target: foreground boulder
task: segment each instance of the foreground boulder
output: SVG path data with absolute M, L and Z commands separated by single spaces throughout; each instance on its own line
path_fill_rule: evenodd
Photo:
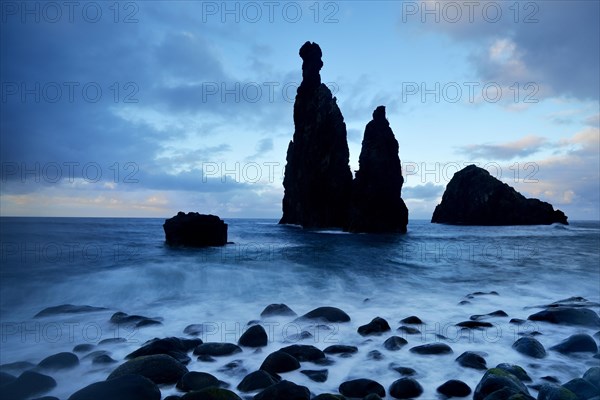
M 172 357 L 164 354 L 155 355 L 141 356 L 126 362 L 118 367 L 108 376 L 107 380 L 114 379 L 128 375 L 134 374 L 143 376 L 149 379 L 156 384 L 175 384 L 189 371 L 186 367 L 178 361 Z
M 285 380 L 283 380 L 267 388 L 254 396 L 254 400 L 278 400 L 282 399 L 291 400 L 310 400 L 310 392 L 307 387 L 298 385 L 292 382 Z
M 385 114 L 385 106 L 379 106 L 373 113 L 373 119 L 366 126 L 359 158 L 359 169 L 356 174 L 353 184 L 352 200 L 347 230 L 351 232 L 406 232 L 408 221 L 408 210 L 401 196 L 401 190 L 404 180 L 402 174 L 399 156 L 399 146 Z
M 25 371 L 17 378 L 6 384 L 1 387 L 0 394 L 2 394 L 2 398 L 16 400 L 25 399 L 30 398 L 35 395 L 44 393 L 54 388 L 57 384 L 53 378 L 49 376 L 32 371 Z
M 455 174 L 448 184 L 442 198 L 441 202 L 435 209 L 431 222 L 462 225 L 534 225 L 558 223 L 567 224 L 567 218 L 562 211 L 553 209 L 551 204 L 535 199 L 527 199 L 513 188 L 490 175 L 488 171 L 474 165 L 470 165 Z
M 105 381 L 94 383 L 76 392 L 70 396 L 68 400 L 97 400 L 101 399 L 122 400 L 160 400 L 161 394 L 155 383 L 145 377 L 138 375 L 128 375 Z
M 529 392 L 527 388 L 517 377 L 510 373 L 497 368 L 492 368 L 486 372 L 478 384 L 474 392 L 473 400 L 484 400 L 489 396 L 497 393 L 497 399 L 505 398 L 507 399 L 514 395 L 521 395 L 521 399 L 530 399 Z
M 303 61 L 302 68 L 302 81 L 297 90 L 294 106 L 294 120 L 295 128 L 293 139 L 288 145 L 284 181 L 283 215 L 279 223 L 300 225 L 306 228 L 344 227 L 346 222 L 352 185 L 352 175 L 349 165 L 349 151 L 347 141 L 346 125 L 336 100 L 327 86 L 321 82 L 320 70 L 323 66 L 321 49 L 317 43 L 306 42 L 300 49 L 299 54 Z
M 558 306 L 560 307 L 549 308 L 529 316 L 527 320 L 548 322 L 554 324 L 583 326 L 592 327 L 600 327 L 600 318 L 596 312 L 588 308 L 582 308 L 566 307 Z
M 375 381 L 370 379 L 356 379 L 344 382 L 340 385 L 338 389 L 341 394 L 348 397 L 355 398 L 362 398 L 367 396 L 371 394 L 375 394 L 381 397 L 385 397 L 386 393 L 384 387 L 379 383 Z
M 205 247 L 210 246 L 224 246 L 227 242 L 227 231 L 228 225 L 223 222 L 218 216 L 200 214 L 195 212 L 191 212 L 187 214 L 180 212 L 175 216 L 166 220 L 163 227 L 165 233 L 166 243 L 171 246 Z

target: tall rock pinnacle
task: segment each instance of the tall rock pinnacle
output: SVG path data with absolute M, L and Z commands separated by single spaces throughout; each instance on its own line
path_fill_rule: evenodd
M 280 224 L 296 224 L 308 228 L 342 227 L 346 225 L 352 186 L 352 175 L 349 165 L 349 155 L 346 126 L 336 101 L 327 86 L 321 83 L 320 70 L 323 66 L 321 49 L 317 43 L 306 42 L 300 49 L 299 54 L 303 61 L 302 70 L 303 80 L 297 91 L 294 107 L 294 117 L 295 131 L 287 152 L 284 182 L 283 214 Z

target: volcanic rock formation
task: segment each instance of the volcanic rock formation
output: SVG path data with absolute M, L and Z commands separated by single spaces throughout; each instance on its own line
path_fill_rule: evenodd
M 187 214 L 180 212 L 175 216 L 166 220 L 163 226 L 167 244 L 171 246 L 186 246 L 190 247 L 221 246 L 227 244 L 227 231 L 228 225 L 217 216 L 200 214 L 195 212 L 191 212 Z

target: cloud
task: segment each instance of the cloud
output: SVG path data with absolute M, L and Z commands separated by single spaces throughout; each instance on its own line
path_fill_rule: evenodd
M 444 185 L 436 185 L 431 182 L 427 182 L 426 184 L 422 185 L 411 186 L 411 187 L 404 186 L 402 190 L 402 199 L 422 200 L 435 200 L 441 197 L 445 189 Z
M 518 157 L 525 157 L 536 153 L 546 147 L 548 143 L 546 138 L 533 135 L 529 135 L 515 141 L 497 144 L 493 144 L 469 145 L 461 147 L 460 151 L 465 153 L 474 158 L 480 158 L 496 160 L 509 160 Z

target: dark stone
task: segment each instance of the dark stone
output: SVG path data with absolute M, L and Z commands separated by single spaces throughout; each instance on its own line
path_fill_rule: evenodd
M 205 325 L 203 324 L 190 324 L 184 328 L 183 333 L 192 336 L 198 336 L 203 334 L 205 329 Z
M 197 390 L 201 390 L 210 387 L 220 387 L 220 381 L 214 376 L 208 373 L 202 372 L 192 371 L 184 374 L 177 383 L 176 387 L 182 391 L 187 392 Z
M 416 346 L 411 348 L 410 352 L 423 355 L 438 355 L 449 354 L 453 353 L 451 347 L 446 344 L 442 343 L 431 343 L 433 344 L 428 344 Z
M 557 324 L 574 325 L 592 327 L 600 327 L 600 318 L 597 313 L 590 309 L 584 308 L 560 307 L 555 308 L 551 308 L 539 312 L 529 316 L 528 319 L 534 321 L 542 321 Z
M 247 369 L 243 366 L 243 360 L 234 360 L 219 368 L 217 371 L 232 376 L 238 376 L 243 374 L 244 375 L 248 373 Z
M 521 319 L 517 318 L 513 318 L 508 322 L 517 325 L 522 325 L 526 323 L 528 321 Z
M 313 400 L 347 400 L 345 399 L 347 398 L 342 395 L 338 395 L 334 394 L 324 393 L 325 394 L 320 394 L 312 399 Z
M 375 317 L 372 321 L 365 325 L 360 326 L 357 331 L 361 336 L 378 335 L 391 330 L 391 329 L 388 323 L 385 319 L 379 317 Z
M 372 393 L 376 394 L 382 397 L 385 397 L 385 390 L 383 386 L 374 380 L 362 378 L 360 379 L 356 379 L 344 382 L 339 386 L 339 392 L 344 396 L 353 398 L 356 397 L 361 398 L 366 396 Z
M 259 369 L 264 370 L 272 374 L 275 373 L 275 374 L 280 373 L 292 371 L 300 368 L 300 363 L 296 358 L 289 354 L 285 352 L 281 351 L 275 351 L 267 356 Z
M 286 380 L 283 380 L 265 389 L 261 392 L 254 396 L 253 400 L 280 400 L 284 399 L 289 400 L 310 400 L 310 392 L 308 388 L 304 386 L 301 386 Z
M 109 357 L 111 353 L 107 351 L 103 350 L 96 350 L 85 355 L 80 359 L 83 360 L 92 360 L 97 357 L 104 355 L 109 355 Z
M 392 336 L 385 340 L 383 344 L 384 348 L 391 351 L 395 351 L 399 350 L 403 347 L 408 343 L 407 340 L 401 337 L 397 336 Z
M 422 332 L 418 329 L 413 327 L 405 326 L 400 326 L 397 330 L 404 333 L 411 335 L 421 334 L 420 333 Z
M 246 375 L 238 385 L 236 388 L 242 392 L 250 392 L 264 389 L 276 383 L 280 380 L 268 372 L 264 370 L 258 370 Z
M 367 359 L 378 361 L 384 359 L 384 356 L 380 351 L 376 350 L 372 350 L 367 353 Z
M 35 364 L 25 361 L 20 361 L 16 362 L 10 363 L 0 365 L 0 371 L 1 371 L 18 374 L 26 370 L 27 370 L 31 369 L 35 367 Z
M 535 199 L 527 199 L 511 187 L 492 176 L 484 169 L 474 165 L 470 165 L 455 174 L 448 184 L 444 193 L 440 204 L 435 208 L 431 222 L 462 225 L 534 225 L 558 223 L 567 224 L 567 218 L 562 211 L 553 209 L 551 204 Z
M 394 362 L 391 362 L 388 367 L 404 376 L 411 376 L 416 375 L 416 371 L 413 368 L 401 366 Z
M 285 304 L 270 304 L 262 311 L 260 315 L 261 317 L 280 316 L 296 316 L 297 314 L 290 308 Z
M 301 362 L 307 361 L 314 362 L 325 359 L 325 355 L 323 351 L 320 350 L 314 346 L 310 345 L 297 345 L 297 344 L 281 348 L 279 351 L 289 354 Z
M 490 395 L 497 391 L 504 390 L 502 398 L 508 399 L 511 395 L 520 394 L 529 396 L 529 392 L 526 386 L 515 376 L 503 370 L 495 368 L 487 370 L 475 389 L 473 397 L 473 400 L 484 400 Z
M 193 354 L 198 356 L 202 355 L 215 356 L 226 356 L 242 352 L 242 349 L 238 346 L 232 343 L 210 342 L 199 344 L 196 348 L 195 347 Z
M 338 308 L 334 307 L 319 307 L 303 315 L 300 319 L 316 319 L 334 323 L 339 322 L 350 322 L 350 317 L 345 312 Z
M 321 369 L 319 370 L 301 370 L 300 372 L 308 377 L 313 381 L 318 382 L 324 382 L 327 380 L 328 376 L 328 370 L 326 369 Z
M 99 345 L 108 345 L 126 343 L 127 341 L 127 339 L 121 337 L 118 337 L 114 338 L 109 338 L 101 340 L 98 344 Z
M 458 380 L 449 380 L 437 388 L 437 392 L 447 397 L 465 397 L 471 394 L 472 390 L 467 384 L 462 381 Z
M 165 397 L 164 400 L 180 400 L 181 398 L 180 396 L 172 395 Z
M 143 376 L 158 384 L 175 384 L 188 372 L 187 368 L 182 364 L 170 356 L 163 354 L 143 356 L 128 361 L 122 364 L 118 367 L 108 376 L 107 380 L 118 378 L 126 375 L 135 374 Z
M 423 322 L 419 317 L 415 316 L 410 316 L 401 320 L 400 323 L 409 324 L 423 324 Z
M 470 316 L 470 320 L 474 320 L 475 321 L 488 318 L 491 317 L 508 317 L 508 314 L 502 310 L 496 310 L 498 311 L 491 312 L 487 314 L 475 315 Z
M 480 370 L 487 370 L 486 360 L 480 355 L 474 352 L 466 351 L 456 358 L 455 362 L 456 361 L 462 366 L 466 368 L 470 368 Z
M 406 399 L 419 397 L 423 392 L 423 388 L 415 379 L 406 377 L 407 378 L 401 378 L 397 380 L 392 383 L 389 389 L 389 394 L 393 397 L 399 399 Z
M 546 356 L 546 352 L 542 344 L 537 340 L 535 338 L 526 336 L 519 339 L 513 343 L 512 348 L 522 354 L 535 358 L 543 358 Z
M 223 388 L 213 387 L 209 387 L 198 391 L 192 391 L 187 393 L 181 397 L 181 400 L 242 400 L 238 395 L 231 391 Z
M 589 399 L 595 396 L 600 395 L 600 390 L 593 384 L 584 379 L 580 378 L 575 378 L 566 383 L 562 385 L 562 387 L 568 389 L 581 399 Z
M 352 188 L 352 199 L 347 230 L 351 232 L 368 232 L 372 233 L 395 232 L 407 232 L 408 210 L 401 196 L 401 191 L 404 180 L 402 174 L 399 156 L 399 146 L 385 114 L 385 106 L 378 106 L 373 113 L 373 119 L 367 125 L 365 129 L 359 161 L 359 169 L 356 173 Z
M 211 356 L 207 354 L 202 354 L 197 357 L 197 360 L 203 362 L 216 362 L 216 359 Z
M 290 335 L 286 335 L 286 339 L 283 341 L 286 343 L 295 343 L 301 340 L 312 338 L 313 336 L 310 332 L 306 331 L 302 331 L 299 333 L 295 333 Z
M 326 354 L 341 354 L 346 355 L 353 354 L 358 352 L 358 348 L 354 346 L 342 345 L 330 345 L 322 351 Z
M 85 344 L 81 344 L 74 346 L 73 350 L 71 350 L 75 353 L 89 352 L 89 351 L 93 350 L 95 346 L 91 344 L 87 343 Z
M 105 365 L 117 363 L 117 361 L 113 359 L 110 355 L 106 354 L 102 354 L 97 356 L 92 359 L 92 364 L 97 365 Z
M 544 376 L 539 379 L 552 383 L 559 384 L 560 382 L 560 381 L 557 377 L 553 376 Z M 521 380 L 523 381 L 522 378 Z
M 524 369 L 518 365 L 505 363 L 501 363 L 496 366 L 497 369 L 500 369 L 513 375 L 523 382 L 531 382 L 532 380 Z
M 106 308 L 100 307 L 96 307 L 85 305 L 77 305 L 65 304 L 63 305 L 55 306 L 46 308 L 37 313 L 34 317 L 35 318 L 65 314 L 74 314 L 95 312 L 109 310 Z
M 42 394 L 52 389 L 56 386 L 56 382 L 52 377 L 32 371 L 24 371 L 19 377 L 12 381 L 1 387 L 2 398 L 5 399 L 18 400 L 30 398 L 35 395 Z
M 323 64 L 321 60 L 321 50 L 317 43 L 306 42 L 301 48 L 299 53 L 302 60 L 303 79 L 297 90 L 294 106 L 294 117 L 295 131 L 287 151 L 284 181 L 283 215 L 279 223 L 300 225 L 306 228 L 344 227 L 346 225 L 352 188 L 352 175 L 349 165 L 349 153 L 345 123 L 336 101 L 325 84 L 322 84 L 319 72 Z
M 111 316 L 110 321 L 111 323 L 119 325 L 125 325 L 134 326 L 138 328 L 154 325 L 158 325 L 162 324 L 158 319 L 137 315 L 130 315 L 126 313 L 122 312 L 116 312 Z
M 182 339 L 174 337 L 160 339 L 156 338 L 147 342 L 140 348 L 127 355 L 125 359 L 131 359 L 142 356 L 161 354 L 165 354 L 174 358 L 184 364 L 188 364 L 191 360 L 187 353 L 202 343 L 201 339 Z
M 583 378 L 584 379 L 588 381 L 590 383 L 594 385 L 600 390 L 600 367 L 591 367 L 584 373 Z
M 554 384 L 545 384 L 540 387 L 537 399 L 540 400 L 581 400 L 574 393 L 567 389 L 561 386 Z
M 161 393 L 155 383 L 145 377 L 138 375 L 127 375 L 118 378 L 94 383 L 76 392 L 69 397 L 68 400 L 98 400 L 102 399 L 121 400 L 161 400 Z
M 569 337 L 560 343 L 550 348 L 550 350 L 554 350 L 564 354 L 579 352 L 590 352 L 594 354 L 598 352 L 598 347 L 594 339 L 590 335 L 584 334 L 576 334 Z
M 238 342 L 239 346 L 253 347 L 253 348 L 266 346 L 268 342 L 267 334 L 264 328 L 260 325 L 253 325 L 246 330 L 241 336 Z
M 17 377 L 6 372 L 0 371 L 0 386 L 2 386 L 12 382 L 16 380 L 18 378 Z
M 546 308 L 559 307 L 599 307 L 600 303 L 590 301 L 580 296 L 574 296 L 565 299 L 559 300 L 549 304 L 538 307 Z
M 194 212 L 185 213 L 180 211 L 176 216 L 166 220 L 163 226 L 166 243 L 171 246 L 201 247 L 214 246 L 224 246 L 227 242 L 227 233 L 228 225 L 223 222 L 218 216 L 201 214 Z
M 479 329 L 484 328 L 493 327 L 493 324 L 489 323 L 489 322 L 473 320 L 468 320 L 470 321 L 463 321 L 456 324 L 456 326 L 472 329 Z
M 52 396 L 44 396 L 42 397 L 38 397 L 34 399 L 31 400 L 61 400 L 56 397 Z
M 55 370 L 68 369 L 76 367 L 79 363 L 79 358 L 75 354 L 68 352 L 61 352 L 47 357 L 41 361 L 38 365 L 38 367 L 48 370 Z

